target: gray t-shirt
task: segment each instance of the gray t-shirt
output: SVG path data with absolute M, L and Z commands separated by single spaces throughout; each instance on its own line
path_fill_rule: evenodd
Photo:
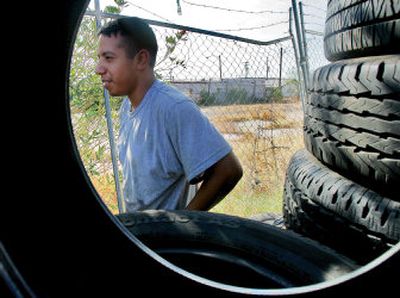
M 170 210 L 185 208 L 188 183 L 200 175 L 207 169 L 229 153 L 232 149 L 222 136 L 202 113 L 193 101 L 174 88 L 156 80 L 146 94 L 139 106 L 132 112 L 129 99 L 125 99 L 120 110 L 120 127 L 118 143 L 119 157 L 123 172 L 123 191 L 127 212 L 148 209 L 161 209 Z

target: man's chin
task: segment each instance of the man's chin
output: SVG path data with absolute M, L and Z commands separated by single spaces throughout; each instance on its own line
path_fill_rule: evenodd
M 107 89 L 108 92 L 110 96 L 122 96 L 120 94 L 114 91 L 110 90 Z
M 121 92 L 118 92 L 118 91 L 106 88 L 105 88 L 108 92 L 109 95 L 115 97 L 119 96 L 123 96 L 126 94 L 121 94 Z

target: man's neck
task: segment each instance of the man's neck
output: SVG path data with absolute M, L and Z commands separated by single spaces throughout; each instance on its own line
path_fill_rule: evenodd
M 140 84 L 133 94 L 129 96 L 129 99 L 131 103 L 131 110 L 133 110 L 137 108 L 140 104 L 145 96 L 147 92 L 155 81 L 155 77 L 153 75 L 152 78 Z

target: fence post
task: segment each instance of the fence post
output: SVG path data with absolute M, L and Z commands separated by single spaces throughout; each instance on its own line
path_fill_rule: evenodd
M 310 73 L 309 64 L 309 60 L 307 46 L 307 41 L 305 28 L 304 21 L 303 5 L 301 1 L 299 3 L 300 27 L 302 36 L 303 46 L 304 52 L 305 66 L 307 74 L 307 80 L 308 78 L 307 85 L 308 87 L 310 84 L 309 77 Z
M 300 59 L 300 66 L 302 70 L 302 72 L 304 83 L 304 94 L 306 97 L 308 88 L 309 82 L 309 73 L 307 72 L 306 61 L 302 39 L 302 37 L 299 18 L 297 9 L 297 5 L 296 0 L 292 0 L 292 5 L 294 20 L 296 31 L 297 42 L 299 51 Z
M 113 128 L 111 108 L 109 94 L 107 90 L 103 88 L 104 99 L 105 105 L 106 114 L 106 118 L 108 133 L 110 147 L 114 179 L 115 183 L 119 213 L 125 213 L 125 206 L 120 186 L 119 179 L 118 167 L 116 150 L 115 146 Z M 99 0 L 95 0 L 96 22 L 97 29 L 101 28 L 101 12 L 100 7 Z
M 219 61 L 219 76 L 221 82 L 223 78 L 222 71 L 222 64 L 221 53 L 218 57 Z
M 291 6 L 289 9 L 289 34 L 291 38 L 296 64 L 297 74 L 299 82 L 300 95 L 303 111 L 304 111 L 305 91 L 305 89 L 304 78 L 302 78 L 301 73 L 302 71 L 300 66 L 298 50 L 294 37 L 292 29 L 292 24 L 293 10 Z

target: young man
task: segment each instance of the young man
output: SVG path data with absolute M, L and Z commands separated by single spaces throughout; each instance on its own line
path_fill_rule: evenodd
M 117 19 L 110 23 L 100 31 L 98 54 L 99 60 L 95 72 L 100 75 L 104 86 L 112 96 L 127 96 L 120 109 L 120 129 L 118 142 L 119 156 L 123 172 L 123 191 L 127 212 L 148 209 L 167 209 L 209 210 L 232 190 L 242 176 L 242 168 L 231 147 L 191 100 L 175 89 L 155 79 L 154 68 L 158 46 L 154 33 L 147 23 L 135 17 Z M 194 184 L 202 181 L 200 188 L 186 207 L 186 200 L 189 184 Z

